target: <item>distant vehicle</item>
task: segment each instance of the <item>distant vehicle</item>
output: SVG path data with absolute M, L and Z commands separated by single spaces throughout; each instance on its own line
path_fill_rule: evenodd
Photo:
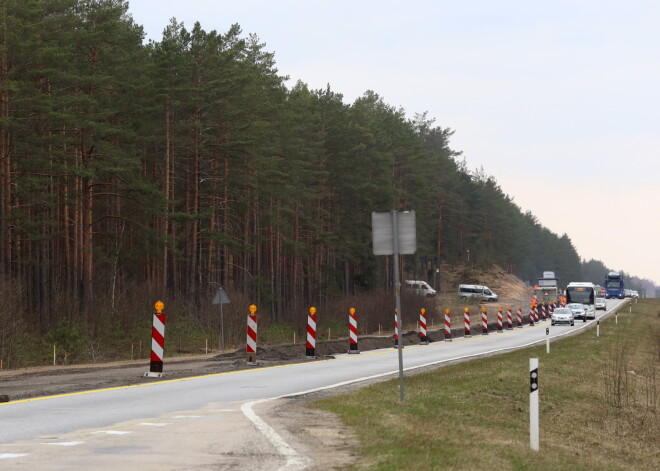
M 574 318 L 578 319 L 586 319 L 586 310 L 583 304 L 579 303 L 569 303 L 566 308 L 572 311 Z
M 595 300 L 595 308 L 596 310 L 603 309 L 601 310 L 606 310 L 606 299 L 603 297 L 596 297 Z
M 433 297 L 437 294 L 436 290 L 431 287 L 427 282 L 418 280 L 404 280 L 404 287 L 413 292 L 417 294 L 423 295 L 427 297 Z
M 639 296 L 639 294 L 637 290 L 632 290 L 632 297 L 634 298 L 638 298 Z
M 595 319 L 596 316 L 595 311 L 595 299 L 596 295 L 595 284 L 588 282 L 570 282 L 566 289 L 566 301 L 568 304 L 575 303 L 583 304 L 585 311 L 584 321 L 587 317 Z
M 538 279 L 535 287 L 534 288 L 534 297 L 539 302 L 552 302 L 557 300 L 559 295 L 558 285 L 558 281 L 553 271 L 543 271 L 543 277 Z
M 619 272 L 611 271 L 606 276 L 604 284 L 606 292 L 605 296 L 607 299 L 614 298 L 623 299 L 625 296 L 625 291 L 623 276 Z
M 474 298 L 484 301 L 494 302 L 498 300 L 498 295 L 491 290 L 487 286 L 479 285 L 474 285 L 460 284 L 458 290 L 458 297 L 463 300 Z
M 624 297 L 628 298 L 632 298 L 633 297 L 632 292 L 632 290 L 626 289 L 624 291 Z
M 572 327 L 574 324 L 574 320 L 575 318 L 573 312 L 570 308 L 556 308 L 553 313 L 551 317 L 551 325 L 555 326 L 554 325 L 563 323 L 570 324 Z

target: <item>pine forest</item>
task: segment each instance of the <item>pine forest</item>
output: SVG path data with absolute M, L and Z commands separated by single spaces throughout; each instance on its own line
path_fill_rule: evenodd
M 581 261 L 568 236 L 551 233 L 530 212 L 524 212 L 483 170 L 469 171 L 459 151 L 451 149 L 452 129 L 440 127 L 423 111 L 408 119 L 404 110 L 387 104 L 377 93 L 368 90 L 351 104 L 329 86 L 315 91 L 302 82 L 292 84 L 276 67 L 275 56 L 256 34 L 245 34 L 237 23 L 224 32 L 204 31 L 197 23 L 190 29 L 174 20 L 164 27 L 161 41 L 145 43 L 143 29 L 128 15 L 128 2 L 121 0 L 1 0 L 0 75 L 0 318 L 1 354 L 7 363 L 31 342 L 54 342 L 95 355 L 105 342 L 120 342 L 145 325 L 148 340 L 153 302 L 161 298 L 176 321 L 190 329 L 217 328 L 217 307 L 210 304 L 220 286 L 233 298 L 226 315 L 244 316 L 250 303 L 258 304 L 260 319 L 269 324 L 298 324 L 310 305 L 328 309 L 339 301 L 392 292 L 391 257 L 374 257 L 371 245 L 371 212 L 415 209 L 417 221 L 417 253 L 402 257 L 403 272 L 427 281 L 441 264 L 464 262 L 467 249 L 474 265 L 497 265 L 525 280 L 534 280 L 544 270 L 554 270 L 563 282 L 581 277 Z M 237 323 L 236 337 L 244 336 L 244 324 Z

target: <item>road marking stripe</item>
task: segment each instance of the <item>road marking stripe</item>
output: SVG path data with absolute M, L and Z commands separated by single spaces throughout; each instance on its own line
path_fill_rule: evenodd
M 170 425 L 173 423 L 139 423 L 139 425 L 146 426 L 153 426 L 160 427 Z
M 241 406 L 241 410 L 244 414 L 276 449 L 278 453 L 286 458 L 286 463 L 279 470 L 293 471 L 302 470 L 311 464 L 311 460 L 298 454 L 292 447 L 288 445 L 280 435 L 270 426 L 265 422 L 252 410 L 252 406 L 269 401 L 268 399 L 264 399 L 245 403 Z
M 21 457 L 28 456 L 28 454 L 14 453 L 0 453 L 0 459 L 13 459 Z
M 85 443 L 81 441 L 70 441 L 68 442 L 57 442 L 43 443 L 40 444 L 44 445 L 49 445 L 68 446 L 75 446 Z
M 128 431 L 119 431 L 109 430 L 107 431 L 96 431 L 91 433 L 95 434 L 99 434 L 116 435 L 123 435 L 132 433 L 134 432 Z

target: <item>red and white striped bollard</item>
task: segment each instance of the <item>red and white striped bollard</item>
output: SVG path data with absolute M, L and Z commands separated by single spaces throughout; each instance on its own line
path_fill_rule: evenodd
M 482 307 L 482 335 L 488 335 L 488 318 L 487 311 L 486 307 Z
M 451 334 L 451 318 L 450 311 L 449 309 L 445 309 L 445 341 L 452 341 Z
M 497 332 L 502 334 L 503 330 L 503 309 L 502 307 L 498 307 L 497 328 Z
M 512 320 L 512 313 L 511 306 L 507 306 L 507 330 L 511 330 L 513 329 Z
M 349 308 L 349 340 L 350 344 L 348 354 L 359 354 L 358 343 L 357 317 L 356 312 L 354 308 Z
M 256 355 L 257 349 L 257 331 L 258 319 L 256 315 L 257 306 L 253 304 L 249 306 L 249 313 L 247 317 L 247 325 L 246 348 L 246 362 L 248 365 L 255 366 L 257 365 Z
M 517 326 L 518 328 L 522 328 L 523 327 L 523 323 L 521 306 L 519 304 L 517 307 Z
M 467 308 L 464 308 L 464 332 L 465 330 L 464 336 L 467 337 L 471 337 L 471 333 L 470 318 L 469 308 L 465 307 Z
M 158 301 L 153 305 L 156 311 L 153 315 L 152 336 L 152 345 L 150 361 L 150 371 L 144 374 L 145 377 L 163 377 L 164 342 L 166 315 L 162 312 L 164 308 L 164 304 L 162 301 Z
M 399 343 L 399 329 L 397 312 L 398 312 L 396 308 L 395 307 L 394 314 L 394 348 L 397 348 Z
M 529 318 L 529 324 L 530 326 L 534 326 L 534 304 L 530 305 Z
M 308 323 L 307 327 L 306 350 L 306 359 L 315 359 L 315 346 L 317 325 L 316 318 L 316 308 L 312 306 L 309 308 Z
M 420 345 L 428 345 L 427 329 L 426 312 L 426 308 L 421 308 L 420 311 L 419 325 L 420 333 Z

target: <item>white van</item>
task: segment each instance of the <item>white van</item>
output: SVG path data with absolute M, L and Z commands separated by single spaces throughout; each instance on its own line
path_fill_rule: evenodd
M 498 295 L 491 290 L 487 286 L 479 285 L 474 285 L 460 284 L 458 290 L 458 297 L 463 300 L 474 298 L 484 301 L 494 302 L 498 300 Z
M 436 296 L 436 291 L 428 283 L 424 281 L 414 280 L 405 280 L 403 285 L 404 289 L 406 289 L 418 294 L 430 297 Z

